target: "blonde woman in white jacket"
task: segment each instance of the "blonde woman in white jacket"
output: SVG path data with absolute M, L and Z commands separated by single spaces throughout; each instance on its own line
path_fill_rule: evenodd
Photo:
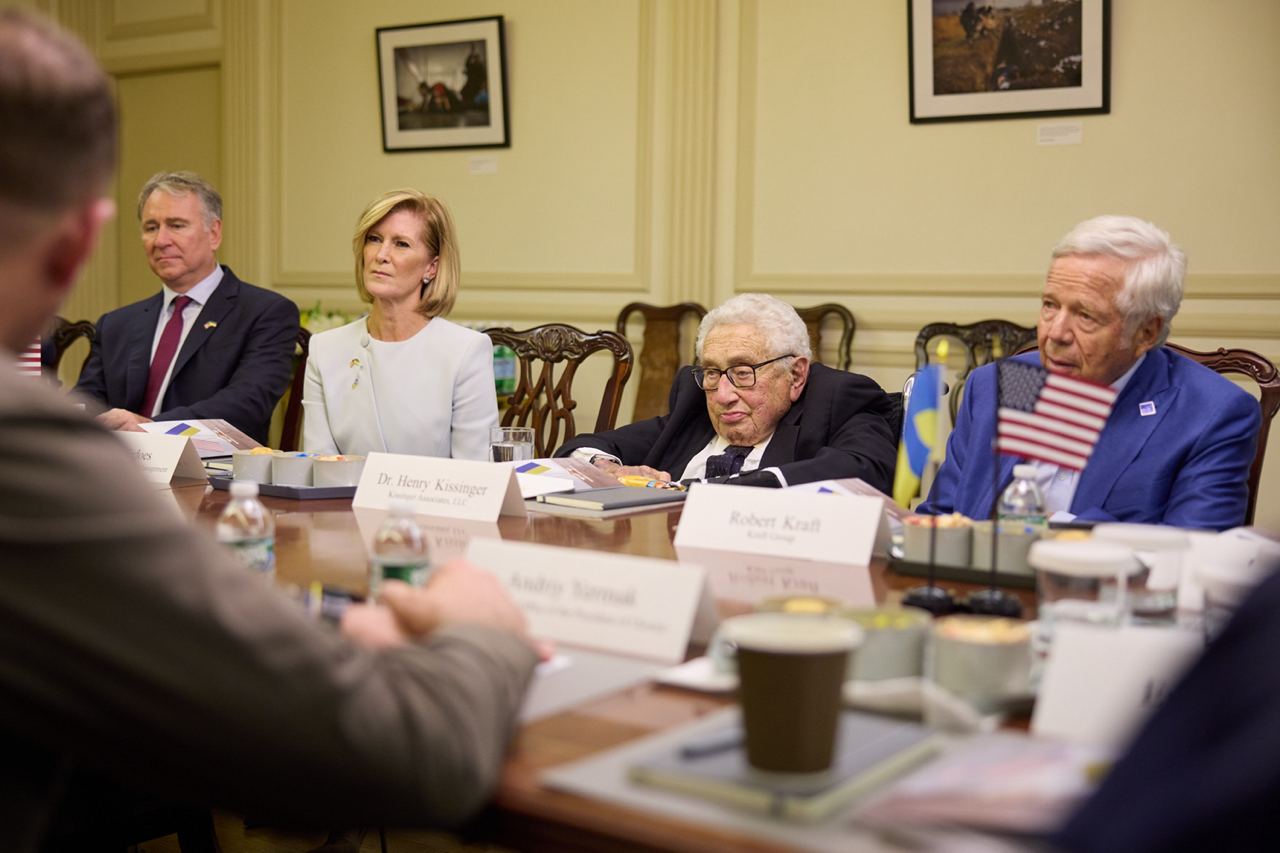
M 456 234 L 450 214 L 442 202 L 415 190 L 396 190 L 373 201 L 360 216 L 353 242 L 357 291 L 371 307 L 365 318 L 311 337 L 303 398 L 305 450 L 327 453 L 364 454 L 373 451 L 479 460 L 486 458 L 490 427 L 498 424 L 490 338 L 444 319 L 456 300 L 460 273 Z

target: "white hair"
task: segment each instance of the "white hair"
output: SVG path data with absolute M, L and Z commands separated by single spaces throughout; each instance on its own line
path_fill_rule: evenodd
M 1159 317 L 1163 322 L 1157 346 L 1162 345 L 1168 337 L 1172 319 L 1179 309 L 1183 294 L 1186 259 L 1184 252 L 1171 241 L 1168 233 L 1151 223 L 1131 216 L 1104 215 L 1087 220 L 1077 225 L 1054 247 L 1052 259 L 1070 255 L 1105 255 L 1126 261 L 1125 279 L 1117 298 L 1117 305 L 1124 317 L 1125 334 L 1130 337 L 1142 322 L 1152 317 Z
M 722 325 L 743 325 L 757 328 L 764 336 L 772 352 L 811 359 L 812 355 L 808 331 L 803 321 L 792 306 L 767 294 L 745 293 L 731 298 L 706 314 L 699 325 L 695 346 L 695 357 L 700 359 L 706 335 L 713 329 Z M 790 360 L 782 363 L 789 366 Z

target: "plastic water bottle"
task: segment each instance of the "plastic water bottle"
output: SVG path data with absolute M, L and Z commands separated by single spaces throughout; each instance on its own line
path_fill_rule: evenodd
M 275 526 L 273 517 L 258 499 L 258 483 L 246 480 L 233 480 L 230 486 L 231 499 L 220 516 L 216 526 L 216 534 L 218 541 L 230 547 L 244 565 L 251 570 L 269 577 L 275 576 Z
M 998 505 L 998 514 L 1000 521 L 1029 526 L 1044 527 L 1046 522 L 1045 500 L 1042 492 L 1035 481 L 1036 467 L 1029 464 L 1014 465 L 1014 479 L 1004 491 Z
M 389 505 L 390 513 L 380 527 L 375 536 L 370 564 L 370 596 L 375 599 L 384 580 L 397 580 L 415 586 L 423 586 L 429 573 L 430 561 L 429 548 L 425 535 L 415 519 L 412 504 L 406 501 L 394 501 Z
M 516 386 L 516 375 L 517 361 L 515 351 L 504 345 L 496 345 L 493 351 L 493 364 L 496 392 L 500 396 L 512 394 Z

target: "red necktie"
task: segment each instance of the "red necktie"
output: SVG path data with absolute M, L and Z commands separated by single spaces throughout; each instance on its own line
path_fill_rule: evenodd
M 192 301 L 190 297 L 183 295 L 175 298 L 173 302 L 173 312 L 162 333 L 150 366 L 150 371 L 142 408 L 138 414 L 150 418 L 152 414 L 160 389 L 178 347 L 183 327 L 183 310 Z

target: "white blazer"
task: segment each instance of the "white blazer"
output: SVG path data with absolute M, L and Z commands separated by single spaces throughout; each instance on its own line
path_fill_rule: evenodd
M 498 423 L 490 338 L 436 316 L 410 340 L 389 343 L 370 338 L 364 316 L 353 323 L 314 335 L 310 342 L 303 397 L 305 451 L 364 455 L 372 451 L 479 460 L 487 458 L 490 428 Z

